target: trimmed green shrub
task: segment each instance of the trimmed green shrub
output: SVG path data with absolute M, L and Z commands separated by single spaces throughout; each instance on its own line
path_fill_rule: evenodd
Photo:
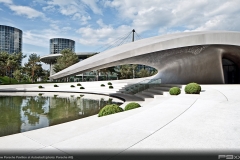
M 80 87 L 80 89 L 86 89 L 84 87 Z
M 37 95 L 41 96 L 44 94 L 40 93 Z
M 77 86 L 81 86 L 80 82 L 79 84 L 78 82 Z
M 133 109 L 140 107 L 141 107 L 140 104 L 139 104 L 135 102 L 130 102 L 132 103 L 127 104 L 124 109 L 125 111 Z
M 192 82 L 194 83 L 190 83 L 186 85 L 185 90 L 186 94 L 199 94 L 201 91 L 201 86 L 199 84 Z
M 100 110 L 98 116 L 99 117 L 106 116 L 107 115 L 114 114 L 119 112 L 123 112 L 123 109 L 117 105 L 115 104 L 110 104 L 112 105 L 107 105 Z
M 80 95 L 80 97 L 83 97 L 85 95 Z
M 179 87 L 172 87 L 172 89 L 171 87 L 169 91 L 170 95 L 178 95 L 182 92 L 181 91 Z
M 76 87 L 73 85 L 69 86 L 72 87 Z
M 105 87 L 105 85 L 103 84 L 101 84 L 101 87 Z
M 58 87 L 59 86 L 55 84 L 54 87 Z
M 112 83 L 110 82 L 108 82 L 108 85 L 112 85 Z
M 39 87 L 38 85 L 38 88 L 42 88 L 44 87 L 40 85 Z
M 109 89 L 113 89 L 113 86 L 109 86 Z

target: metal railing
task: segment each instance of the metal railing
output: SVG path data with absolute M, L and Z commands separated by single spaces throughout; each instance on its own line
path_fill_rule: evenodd
M 158 79 L 146 79 L 142 81 L 135 84 L 133 84 L 129 86 L 128 86 L 125 88 L 124 89 L 122 92 L 123 93 L 131 94 L 135 94 L 142 91 L 147 89 L 150 88 L 157 86 L 159 86 L 161 84 L 161 80 L 160 78 Z

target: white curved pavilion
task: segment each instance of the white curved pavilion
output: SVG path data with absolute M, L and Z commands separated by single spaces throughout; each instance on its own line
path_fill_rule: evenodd
M 201 31 L 197 32 L 186 32 L 153 37 L 144 39 L 113 48 L 86 59 L 59 72 L 49 77 L 52 79 L 57 79 L 93 70 L 95 70 L 113 66 L 127 64 L 141 64 L 153 67 L 157 69 L 158 73 L 154 78 L 161 78 L 163 83 L 186 83 L 194 81 L 200 83 L 224 83 L 227 81 L 225 75 L 223 67 L 222 59 L 227 59 L 234 63 L 237 67 L 235 68 L 239 70 L 240 64 L 240 32 L 226 31 Z M 235 83 L 239 83 L 240 76 L 235 81 Z M 239 71 L 236 71 L 236 74 L 239 75 Z

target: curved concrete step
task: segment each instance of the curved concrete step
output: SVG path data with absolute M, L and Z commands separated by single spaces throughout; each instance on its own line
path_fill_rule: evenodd
M 110 94 L 110 96 L 120 98 L 125 100 L 126 101 L 143 101 L 145 100 L 141 98 L 134 95 L 122 93 L 112 93 L 114 94 Z
M 151 90 L 144 90 L 146 91 L 142 91 L 142 93 L 150 96 L 154 98 L 155 95 L 163 95 L 163 93 L 159 92 L 155 92 Z
M 171 87 L 169 88 L 173 87 L 177 87 L 182 88 L 182 85 L 176 84 L 160 84 L 160 87 Z
M 154 88 L 150 88 L 152 89 L 164 91 L 169 91 L 170 88 L 173 88 L 171 87 L 152 87 Z
M 142 93 L 138 93 L 134 95 L 136 96 L 143 99 L 144 100 L 147 98 L 154 98 L 154 96 L 149 95 Z
M 164 92 L 169 92 L 167 91 L 159 90 L 154 88 L 150 88 L 150 89 L 144 91 L 144 92 L 148 92 L 152 93 L 156 95 L 163 95 Z

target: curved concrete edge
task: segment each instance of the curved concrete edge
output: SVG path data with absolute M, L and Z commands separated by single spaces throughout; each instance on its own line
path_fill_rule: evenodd
M 57 58 L 61 56 L 61 54 L 59 53 L 57 54 L 51 54 L 40 57 L 40 61 L 44 62 L 45 63 L 49 63 L 54 62 Z M 92 56 L 98 53 L 96 52 L 77 52 L 76 54 L 79 58 L 88 56 Z
M 69 155 L 93 152 L 94 151 L 109 152 L 111 157 L 120 153 L 124 154 L 136 152 L 141 153 L 145 151 L 171 152 L 189 152 L 200 151 L 203 153 L 205 150 L 219 152 L 240 150 L 240 141 L 238 141 L 240 134 L 239 126 L 240 122 L 239 118 L 240 112 L 240 101 L 237 94 L 240 89 L 240 85 L 202 85 L 202 91 L 200 95 L 192 95 L 182 94 L 178 96 L 171 96 L 160 98 L 156 98 L 151 101 L 143 102 L 140 108 L 112 115 L 101 117 L 93 116 L 54 126 L 4 137 L 0 137 L 0 152 L 17 151 L 26 154 L 32 153 L 33 154 L 45 153 L 50 150 L 65 155 Z
M 35 93 L 54 92 L 72 93 L 87 94 L 94 94 L 105 95 L 117 98 L 123 100 L 121 101 L 138 100 L 142 100 L 138 98 L 130 95 L 119 94 L 118 91 L 128 85 L 146 80 L 147 79 L 151 79 L 151 76 L 146 78 L 129 79 L 123 80 L 117 80 L 99 81 L 83 82 L 77 82 L 59 83 L 53 83 L 33 84 L 27 84 L 7 85 L 0 85 L 0 95 L 4 95 L 7 92 L 35 92 Z M 108 86 L 108 82 L 111 82 L 113 87 L 115 88 L 109 90 Z M 54 84 L 58 84 L 58 87 L 54 87 Z M 101 83 L 105 85 L 105 87 L 101 87 Z M 37 88 L 41 85 L 44 88 Z M 77 87 L 77 85 L 79 83 L 82 85 Z M 82 86 L 86 89 L 80 89 L 80 88 Z M 73 85 L 76 87 L 71 87 L 69 86 Z

